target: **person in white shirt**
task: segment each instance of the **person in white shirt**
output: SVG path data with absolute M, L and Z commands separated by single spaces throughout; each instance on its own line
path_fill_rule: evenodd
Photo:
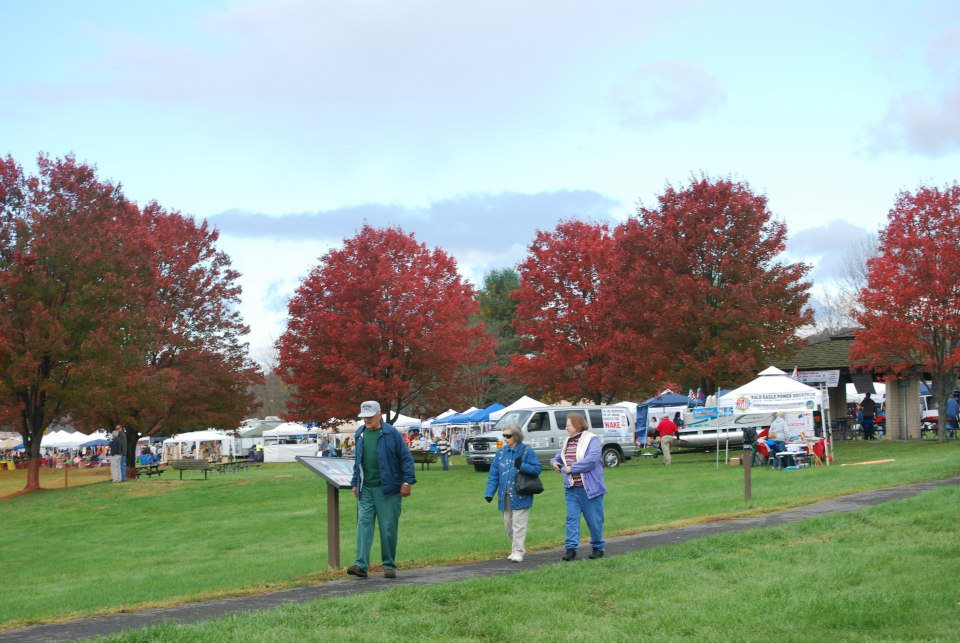
M 780 467 L 780 461 L 777 457 L 778 453 L 786 451 L 786 443 L 788 426 L 783 412 L 777 412 L 776 417 L 770 427 L 767 440 L 767 445 L 770 451 L 770 456 L 775 467 Z

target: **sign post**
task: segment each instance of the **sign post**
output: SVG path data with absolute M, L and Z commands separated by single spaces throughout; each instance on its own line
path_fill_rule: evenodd
M 324 479 L 327 483 L 328 567 L 332 569 L 340 568 L 340 548 L 339 489 L 352 489 L 351 484 L 354 464 L 353 460 L 341 458 L 330 458 L 311 456 L 297 456 L 296 460 Z

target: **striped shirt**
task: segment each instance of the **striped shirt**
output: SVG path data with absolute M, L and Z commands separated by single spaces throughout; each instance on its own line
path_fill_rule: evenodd
M 450 442 L 443 438 L 439 438 L 436 442 L 438 449 L 439 454 L 444 455 L 449 454 L 451 449 Z
M 564 463 L 571 464 L 577 461 L 577 447 L 581 434 L 578 434 L 570 438 L 567 443 L 564 453 Z M 578 487 L 583 487 L 582 473 L 572 473 L 571 476 L 573 486 Z

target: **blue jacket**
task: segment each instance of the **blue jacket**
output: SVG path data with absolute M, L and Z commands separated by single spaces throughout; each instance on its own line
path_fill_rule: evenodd
M 526 509 L 531 507 L 533 503 L 533 496 L 517 494 L 515 486 L 516 472 L 515 461 L 522 453 L 521 471 L 525 474 L 538 476 L 543 469 L 532 449 L 519 444 L 514 448 L 504 445 L 497 452 L 491 465 L 486 489 L 485 497 L 492 497 L 499 489 L 498 498 L 498 507 L 501 512 L 505 510 L 504 492 L 509 494 L 511 509 Z
M 378 450 L 378 459 L 382 488 L 384 495 L 398 494 L 402 483 L 416 484 L 415 467 L 412 455 L 399 432 L 391 425 L 384 423 L 381 426 L 382 435 L 377 442 Z M 351 485 L 357 488 L 359 494 L 362 487 L 363 478 L 362 465 L 363 439 L 366 429 L 362 425 L 355 434 L 355 458 Z

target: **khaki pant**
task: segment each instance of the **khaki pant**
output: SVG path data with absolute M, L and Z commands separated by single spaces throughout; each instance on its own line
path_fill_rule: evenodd
M 502 513 L 506 535 L 511 539 L 512 549 L 511 555 L 522 559 L 525 553 L 525 539 L 528 523 L 529 509 L 511 509 L 509 502 L 509 494 L 504 498 L 505 502 L 505 509 Z
M 670 445 L 677 441 L 677 437 L 671 434 L 670 435 L 661 436 L 661 449 L 663 453 L 665 465 L 670 465 L 672 461 L 670 449 Z
M 114 482 L 121 482 L 122 478 L 121 468 L 122 466 L 122 455 L 110 455 L 110 462 L 111 480 Z

